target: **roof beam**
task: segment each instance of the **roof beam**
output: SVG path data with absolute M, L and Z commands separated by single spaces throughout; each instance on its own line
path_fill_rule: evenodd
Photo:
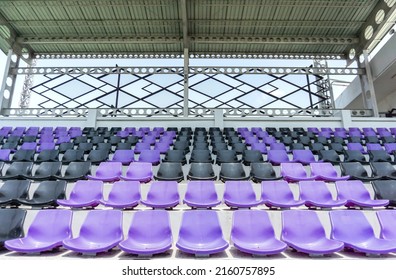
M 188 25 L 187 9 L 186 0 L 180 0 L 180 14 L 182 21 L 183 40 L 183 48 L 188 50 L 189 46 Z
M 160 0 L 162 1 L 154 0 L 136 0 L 132 1 L 118 0 L 105 1 L 101 0 L 51 0 L 43 1 L 21 0 L 1 0 L 1 6 L 4 7 L 41 7 L 97 7 L 99 6 L 103 7 L 126 6 L 145 6 L 143 7 L 152 6 L 165 6 L 174 5 L 176 2 L 176 0 Z

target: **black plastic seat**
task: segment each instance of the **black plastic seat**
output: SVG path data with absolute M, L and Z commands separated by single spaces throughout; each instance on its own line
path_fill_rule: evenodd
M 28 180 L 9 180 L 4 183 L 0 188 L 0 206 L 19 206 L 20 204 L 18 201 L 19 198 L 23 198 L 25 199 L 28 197 L 28 193 L 31 182 Z
M 357 136 L 353 136 L 346 138 L 348 139 L 348 143 L 362 143 L 362 139 L 363 140 L 361 137 Z
M 58 176 L 55 176 L 56 179 L 70 181 L 76 181 L 81 179 L 85 179 L 87 175 L 91 173 L 91 166 L 92 166 L 91 162 L 71 162 L 67 167 L 63 176 L 62 175 Z
M 242 143 L 235 143 L 233 144 L 232 145 L 232 150 L 236 152 L 238 154 L 242 154 L 245 150 L 246 152 L 247 148 L 246 144 Z
M 7 141 L 7 142 L 12 143 L 19 143 L 21 139 L 21 138 L 20 136 L 10 135 L 12 136 L 8 136 Z
M 228 145 L 232 146 L 234 144 L 238 143 L 242 143 L 242 139 L 238 136 L 230 136 L 232 137 L 227 137 L 228 143 Z M 220 141 L 215 141 L 218 142 Z
M 218 178 L 217 177 L 214 172 L 213 167 L 211 163 L 201 163 L 193 162 L 195 163 L 191 163 L 189 172 L 187 176 L 188 181 L 189 180 L 215 180 Z
M 364 181 L 368 181 L 381 179 L 381 177 L 377 176 L 368 176 L 368 174 L 366 170 L 363 165 L 359 162 L 342 162 L 344 163 L 340 163 L 340 166 L 341 172 L 343 176 L 348 175 L 350 176 L 350 179 L 352 179 Z
M 3 168 L 5 164 L 4 162 L 0 162 L 0 175 L 1 173 Z
M 310 143 L 309 145 L 309 149 L 313 152 L 311 153 L 318 154 L 319 151 L 324 150 L 325 150 L 325 148 L 323 144 L 321 143 Z
M 21 199 L 23 198 L 18 199 L 18 202 L 23 205 L 33 206 L 38 207 L 58 207 L 57 199 L 65 199 L 65 194 L 67 183 L 66 181 L 45 181 L 40 183 L 36 190 L 34 192 L 32 198 L 28 199 Z
M 38 155 L 35 161 L 38 162 L 45 162 L 52 161 L 54 162 L 59 161 L 59 150 L 42 150 Z
M 345 150 L 344 153 L 344 162 L 353 162 L 366 163 L 367 161 L 365 157 L 360 151 L 356 150 Z
M 338 154 L 342 154 L 345 150 L 344 146 L 340 143 L 330 143 L 329 146 L 329 150 L 333 150 L 337 152 Z
M 96 147 L 96 150 L 104 150 L 111 151 L 112 147 L 113 146 L 109 143 L 98 143 Z
M 392 136 L 383 136 L 385 137 L 381 137 L 382 143 L 396 143 L 396 139 Z
M 36 136 L 28 135 L 26 136 L 25 136 L 22 138 L 21 143 L 34 142 L 36 142 L 37 138 Z
M 396 207 L 396 180 L 379 180 L 371 182 L 375 193 L 375 198 L 378 199 L 382 199 L 389 200 L 389 202 L 388 206 Z
M 335 164 L 339 164 L 341 161 L 340 157 L 336 151 L 334 150 L 320 150 L 318 153 L 318 159 L 325 162 L 330 162 Z
M 370 150 L 368 151 L 369 157 L 369 161 L 372 162 L 391 162 L 392 160 L 391 156 L 384 150 Z
M 193 145 L 193 149 L 200 150 L 209 150 L 209 144 L 206 142 L 194 142 Z
M 36 181 L 55 179 L 55 176 L 59 176 L 61 173 L 62 163 L 60 162 L 42 162 L 35 171 L 34 175 L 28 176 L 23 176 L 24 178 L 29 179 Z
M 93 164 L 98 164 L 105 161 L 109 158 L 109 150 L 91 150 L 87 158 L 87 161 L 91 162 Z
M 187 162 L 185 154 L 183 150 L 168 150 L 165 155 L 165 157 L 163 160 L 163 162 L 173 162 L 180 163 L 184 166 Z
M 60 145 L 59 143 L 58 151 L 59 149 L 59 153 L 64 153 L 68 150 L 70 150 L 74 149 L 74 144 L 72 143 L 61 143 Z
M 33 166 L 33 162 L 13 162 L 8 168 L 3 176 L 0 176 L 0 179 L 5 180 L 19 179 L 23 179 L 25 175 L 26 176 L 31 176 L 31 174 Z
M 74 138 L 74 142 L 73 140 L 74 144 L 76 144 L 77 145 L 81 143 L 87 143 L 88 141 L 88 137 L 86 136 L 76 136 L 78 137 Z
M 78 161 L 84 161 L 84 151 L 80 150 L 67 150 L 64 154 L 62 158 L 62 162 L 64 163 L 68 163 Z
M 34 161 L 34 157 L 36 152 L 34 151 L 36 150 L 17 150 L 14 154 L 12 158 L 12 160 L 13 162 L 18 161 L 25 161 L 30 162 Z
M 189 149 L 190 144 L 189 141 L 175 141 L 173 145 L 173 149 L 176 150 L 183 150 L 185 153 L 186 154 L 190 152 L 190 147 Z
M 94 127 L 84 127 L 82 131 L 83 134 L 87 134 L 96 130 L 95 129 Z
M 89 153 L 92 149 L 93 151 L 93 144 L 91 143 L 80 143 L 78 146 L 77 150 L 83 151 L 85 153 Z
M 182 164 L 178 162 L 165 162 L 161 163 L 158 170 L 157 175 L 154 176 L 154 179 L 161 181 L 175 181 L 180 182 L 184 180 L 184 174 L 182 168 Z
M 242 155 L 242 160 L 243 164 L 247 166 L 253 163 L 263 162 L 263 156 L 261 152 L 257 150 L 245 150 Z
M 18 143 L 16 142 L 7 142 L 2 145 L 2 149 L 5 149 L 16 150 L 18 146 Z
M 328 145 L 329 141 L 328 138 L 327 138 L 323 136 L 317 136 L 314 141 L 316 143 L 320 143 L 324 145 Z
M 292 143 L 290 146 L 290 150 L 305 150 L 305 148 L 303 144 L 301 143 Z
M 380 177 L 382 178 L 380 179 L 385 179 L 396 180 L 396 170 L 391 163 L 387 162 L 370 162 L 370 166 L 372 171 L 373 176 Z
M 228 145 L 226 143 L 218 142 L 214 142 L 216 143 L 212 143 L 212 150 L 213 154 L 217 154 L 220 151 L 224 150 L 228 150 Z
M 345 139 L 339 136 L 335 136 L 330 139 L 331 143 L 338 143 L 342 145 L 346 144 L 345 143 Z
M 236 151 L 232 150 L 220 150 L 217 152 L 216 163 L 217 165 L 221 165 L 223 163 L 237 163 L 241 161 L 238 159 Z
M 273 167 L 270 163 L 260 163 L 256 162 L 251 164 L 251 169 L 250 176 L 253 182 L 258 183 L 265 181 L 274 180 L 278 180 L 282 179 L 282 176 L 277 176 L 275 171 Z
M 224 182 L 227 181 L 231 181 L 248 180 L 251 176 L 247 176 L 242 164 L 240 163 L 222 163 L 221 166 L 219 175 L 219 179 Z
M 312 143 L 312 142 L 310 137 L 308 136 L 299 136 L 297 139 L 297 143 L 300 143 L 304 145 L 305 146 L 310 146 L 308 145 Z
M 133 145 L 134 145 L 139 142 L 139 137 L 134 135 L 130 136 L 128 136 L 125 141 L 125 143 L 129 143 Z
M 213 160 L 210 151 L 206 149 L 202 150 L 198 149 L 194 149 L 191 153 L 189 163 L 213 163 Z
M 289 146 L 294 143 L 294 141 L 292 137 L 288 136 L 283 136 L 280 138 L 280 142 L 287 146 Z
M 90 143 L 94 144 L 95 145 L 99 144 L 100 143 L 104 143 L 105 141 L 105 140 L 104 136 L 93 136 L 90 141 Z
M 131 150 L 132 148 L 132 143 L 124 142 L 126 143 L 121 142 L 123 143 L 118 143 L 115 149 L 118 150 Z
M 115 146 L 116 145 L 119 143 L 121 143 L 122 139 L 120 136 L 110 136 L 109 141 L 108 139 L 108 143 L 110 143 L 110 144 Z
M 369 136 L 365 137 L 365 142 L 368 143 L 380 143 L 380 141 L 378 137 L 376 136 Z
M 26 210 L 20 209 L 0 209 L 0 247 L 4 247 L 4 243 L 5 241 L 24 237 L 23 225 L 25 218 L 26 214 Z

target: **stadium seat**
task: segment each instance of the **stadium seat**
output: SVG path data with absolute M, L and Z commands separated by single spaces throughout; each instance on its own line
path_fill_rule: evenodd
M 321 256 L 337 252 L 342 250 L 344 246 L 344 243 L 336 240 L 328 239 L 323 226 L 318 216 L 314 211 L 294 210 L 288 210 L 283 212 L 282 213 L 282 225 L 281 240 L 289 246 L 297 251 L 309 254 L 311 256 Z
M 81 180 L 76 182 L 69 196 L 69 198 L 65 199 L 58 199 L 57 202 L 59 205 L 74 208 L 92 207 L 96 207 L 99 203 L 102 197 L 103 187 L 103 181 L 89 181 Z
M 178 162 L 164 162 L 160 164 L 157 174 L 154 177 L 155 180 L 164 181 L 175 181 L 180 182 L 184 180 L 184 174 L 182 168 L 182 164 Z
M 330 143 L 329 146 L 329 150 L 333 150 L 338 154 L 343 154 L 345 150 L 344 146 L 342 144 L 338 143 Z M 320 152 L 327 151 L 325 150 L 321 150 L 317 153 L 320 154 Z M 351 144 L 353 144 L 352 142 Z
M 12 162 L 11 164 L 6 171 L 4 175 L 0 176 L 0 180 L 1 180 L 23 179 L 25 175 L 26 176 L 31 176 L 32 172 L 33 164 L 32 162 Z
M 371 182 L 375 193 L 375 198 L 379 200 L 389 200 L 389 202 L 388 206 L 395 207 L 396 205 L 396 180 L 379 180 Z
M 288 156 L 286 151 L 284 150 L 268 150 L 267 153 L 267 161 L 275 165 L 279 165 L 283 163 L 290 162 L 294 162 L 294 161 L 289 159 L 289 156 Z
M 132 162 L 134 162 L 134 151 L 132 150 L 116 150 L 113 155 L 112 159 L 108 161 L 117 162 L 119 162 L 123 164 L 124 165 L 128 165 Z
M 188 180 L 215 180 L 218 178 L 217 177 L 214 172 L 213 167 L 211 163 L 202 163 L 194 162 L 190 164 L 190 169 L 188 174 L 187 177 Z
M 134 150 L 135 154 L 139 154 L 144 150 L 149 150 L 151 149 L 151 145 L 148 143 L 144 143 L 140 142 L 136 144 Z
M 227 241 L 224 238 L 218 217 L 216 211 L 212 210 L 196 210 L 183 213 L 181 225 L 179 232 L 179 238 L 175 246 L 180 250 L 187 253 L 193 254 L 200 257 L 206 257 L 212 254 L 223 252 L 229 245 Z
M 84 151 L 80 150 L 67 150 L 64 154 L 61 161 L 63 162 L 61 163 L 67 163 L 79 161 L 84 161 Z
M 379 178 L 383 180 L 388 179 L 392 180 L 396 180 L 396 170 L 391 163 L 387 162 L 370 162 L 370 166 L 374 177 Z
M 84 221 L 79 232 L 79 236 L 72 238 L 63 240 L 63 247 L 76 252 L 79 253 L 91 255 L 101 252 L 107 251 L 118 245 L 123 240 L 122 219 L 122 212 L 118 210 L 102 210 L 98 211 L 89 211 L 89 212 Z
M 107 207 L 111 207 L 115 209 L 132 209 L 138 205 L 141 198 L 140 193 L 140 183 L 137 181 L 118 181 L 113 184 L 107 200 L 103 199 L 105 198 L 100 199 L 100 204 L 101 204 Z
M 336 151 L 332 150 L 320 150 L 318 153 L 318 159 L 324 162 L 330 162 L 335 164 L 339 164 L 341 161 L 340 157 L 337 153 Z
M 387 206 L 390 202 L 387 200 L 375 200 L 371 199 L 370 194 L 361 181 L 355 180 L 350 181 L 339 181 L 335 184 L 337 191 L 337 199 L 340 200 L 346 199 L 348 203 L 344 204 L 349 208 L 358 207 L 367 208 Z
M 168 150 L 165 155 L 165 157 L 163 160 L 163 162 L 173 162 L 180 163 L 184 166 L 187 162 L 186 157 L 183 150 Z
M 12 158 L 12 162 L 18 162 L 16 161 L 25 162 L 34 162 L 35 150 L 18 150 L 13 154 Z
M 55 176 L 55 178 L 59 180 L 74 181 L 82 179 L 85 179 L 88 174 L 90 174 L 91 170 L 91 163 L 89 162 L 71 162 L 67 167 L 65 171 L 64 175 Z
M 5 241 L 12 240 L 18 238 L 24 237 L 23 225 L 25 220 L 26 214 L 26 210 L 20 209 L 0 209 L 0 249 L 4 246 Z
M 303 200 L 295 200 L 292 192 L 287 182 L 285 181 L 263 181 L 261 184 L 261 195 L 262 203 L 271 209 L 284 208 L 288 209 L 292 207 L 298 207 L 304 204 L 306 202 Z
M 192 163 L 213 163 L 213 160 L 210 151 L 208 150 L 193 149 L 191 153 L 190 159 L 189 161 L 190 165 Z
M 32 198 L 18 198 L 18 201 L 20 204 L 35 207 L 58 207 L 57 199 L 65 199 L 66 184 L 67 186 L 66 181 L 45 181 L 40 183 L 36 190 L 34 192 Z
M 33 175 L 24 175 L 22 176 L 23 178 L 32 180 L 37 181 L 56 179 L 55 176 L 57 176 L 61 175 L 62 162 L 42 162 L 35 171 Z
M 395 213 L 396 213 L 394 210 L 384 210 L 380 211 L 377 211 L 376 214 L 377 215 L 380 226 L 380 238 L 382 239 L 395 241 L 396 239 L 396 224 L 395 226 L 396 221 L 396 217 Z
M 122 175 L 122 164 L 119 162 L 102 162 L 98 167 L 95 175 L 87 175 L 87 178 L 91 180 L 97 180 L 105 182 L 113 182 L 119 180 L 121 175 Z
M 219 165 L 220 165 L 223 163 L 236 163 L 241 161 L 238 159 L 236 151 L 230 150 L 221 150 L 217 152 L 216 160 L 216 164 Z
M 252 183 L 248 181 L 225 181 L 225 190 L 223 198 L 225 204 L 231 208 L 248 208 L 257 206 L 261 204 L 261 199 L 256 200 L 256 195 L 253 188 Z
M 332 227 L 331 237 L 333 240 L 337 240 L 344 243 L 344 247 L 352 249 L 356 251 L 365 253 L 367 255 L 377 255 L 390 253 L 396 251 L 396 243 L 392 240 L 383 239 L 377 238 L 371 225 L 365 216 L 364 212 L 356 210 L 339 210 L 339 211 L 330 211 L 330 219 Z
M 211 208 L 217 206 L 222 202 L 218 198 L 215 187 L 215 183 L 212 181 L 191 181 L 187 183 L 187 188 L 183 202 L 192 208 Z
M 72 143 L 61 143 L 58 148 L 59 152 L 60 153 L 64 153 L 68 150 L 73 150 L 74 148 L 74 144 Z
M 342 175 L 347 176 L 345 175 L 349 175 L 351 180 L 352 179 L 357 180 L 368 181 L 380 179 L 380 177 L 376 176 L 368 176 L 368 172 L 367 171 L 361 163 L 357 162 L 343 162 L 345 163 L 340 163 L 340 167 Z
M 263 162 L 263 157 L 261 152 L 256 150 L 245 150 L 242 155 L 242 161 L 244 165 L 248 166 L 253 163 L 258 163 Z
M 147 200 L 141 200 L 141 203 L 149 207 L 156 208 L 169 208 L 171 209 L 179 204 L 180 200 L 178 190 L 178 183 L 175 181 L 156 181 L 151 184 L 147 194 Z
M 392 160 L 391 156 L 384 150 L 370 150 L 368 151 L 369 157 L 369 161 L 372 162 L 391 162 Z
M 293 162 L 298 162 L 304 165 L 311 164 L 309 163 L 317 162 L 313 154 L 310 150 L 294 150 L 292 151 L 293 155 Z
M 59 161 L 59 150 L 42 150 L 38 155 L 35 161 L 36 162 L 40 163 L 43 162 L 50 162 L 50 161 L 54 162 Z M 1 153 L 1 149 L 0 151 Z
M 0 149 L 0 161 L 3 162 L 9 162 L 10 160 L 11 150 L 9 149 Z
M 143 162 L 132 162 L 128 167 L 125 176 L 120 175 L 122 176 L 119 177 L 123 180 L 130 181 L 138 181 L 142 183 L 145 183 L 150 182 L 153 176 L 152 171 L 152 165 L 151 163 Z
M 233 181 L 248 180 L 251 176 L 247 176 L 242 164 L 243 163 L 222 163 L 221 166 L 219 175 L 219 179 L 224 182 L 229 180 Z
M 282 252 L 286 249 L 287 245 L 275 237 L 275 233 L 267 212 L 258 210 L 240 210 L 234 212 L 233 216 L 231 234 L 230 238 L 234 246 L 239 250 L 246 253 L 254 255 L 269 255 L 278 254 Z
M 5 246 L 8 250 L 23 253 L 39 253 L 45 251 L 49 251 L 61 246 L 63 240 L 71 237 L 72 233 L 71 227 L 72 221 L 72 210 L 42 210 L 38 212 L 29 228 L 25 237 L 6 241 Z
M 27 199 L 28 197 L 29 188 L 31 184 L 31 181 L 27 180 L 11 180 L 3 183 L 3 184 L 0 188 L 0 206 L 17 206 L 21 205 L 18 199 Z
M 281 174 L 286 181 L 291 182 L 305 181 L 316 180 L 318 176 L 312 176 L 314 175 L 308 176 L 308 175 L 304 167 L 301 163 L 281 163 Z
M 316 177 L 316 180 L 330 181 L 330 182 L 343 180 L 347 180 L 351 177 L 348 175 L 344 176 L 340 176 L 338 175 L 336 170 L 332 164 L 330 163 L 312 163 L 310 164 L 311 172 L 311 176 Z
M 300 195 L 300 199 L 305 201 L 305 205 L 309 208 L 326 208 L 339 207 L 345 205 L 347 202 L 347 200 L 334 200 L 330 191 L 326 185 L 326 183 L 322 181 L 300 181 L 299 184 Z
M 270 163 L 261 163 L 257 162 L 251 164 L 251 169 L 250 176 L 253 182 L 258 183 L 262 181 L 275 180 L 281 179 L 283 177 L 281 176 L 277 176 L 275 171 L 273 167 Z
M 172 247 L 172 234 L 170 220 L 168 212 L 164 210 L 155 210 L 151 211 L 139 211 L 134 214 L 132 221 L 130 225 L 127 238 L 119 244 L 119 248 L 125 252 L 131 254 L 135 254 L 141 256 L 151 256 L 155 254 L 164 253 Z

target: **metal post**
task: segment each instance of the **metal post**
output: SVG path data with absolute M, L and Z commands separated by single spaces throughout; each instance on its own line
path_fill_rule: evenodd
M 20 99 L 19 104 L 20 108 L 28 108 L 30 104 L 31 90 L 30 90 L 33 85 L 33 77 L 35 76 L 30 73 L 26 74 L 24 82 L 22 91 L 20 95 Z M 27 67 L 31 68 L 36 66 L 36 59 L 35 59 L 30 58 L 26 60 L 27 66 Z
M 366 73 L 366 74 L 360 76 L 360 80 L 362 92 L 363 101 L 365 109 L 371 109 L 374 117 L 379 117 L 379 113 L 377 103 L 375 92 L 372 75 L 371 68 L 368 59 L 368 54 L 367 50 L 363 50 L 364 61 L 361 66 L 365 67 Z
M 20 57 L 15 55 L 13 51 L 14 50 L 9 49 L 7 59 L 6 61 L 4 74 L 0 92 L 0 111 L 1 115 L 3 113 L 3 109 L 8 108 L 10 108 L 14 90 L 15 86 L 16 80 L 17 75 L 12 73 L 12 69 L 17 67 L 19 63 L 20 59 Z
M 184 73 L 183 71 L 184 77 L 184 100 L 183 105 L 184 103 L 183 109 L 183 113 L 184 117 L 187 117 L 189 114 L 189 110 L 188 106 L 189 102 L 189 60 L 189 53 L 188 48 L 185 48 L 184 51 Z

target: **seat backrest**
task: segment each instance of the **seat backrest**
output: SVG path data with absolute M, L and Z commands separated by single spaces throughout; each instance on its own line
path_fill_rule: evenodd
M 286 150 L 269 150 L 267 151 L 268 157 L 268 161 L 273 162 L 271 161 L 278 162 L 288 162 L 290 161 L 288 156 Z
M 307 173 L 302 164 L 300 163 L 281 163 L 281 173 L 283 176 L 287 176 L 303 177 L 307 177 Z
M 167 240 L 172 241 L 172 234 L 169 215 L 166 210 L 152 210 L 148 211 L 141 211 L 135 212 L 131 223 L 129 229 L 128 236 L 139 242 L 158 242 L 163 240 Z
M 376 180 L 371 182 L 372 185 L 374 189 L 376 199 L 383 199 L 390 200 L 394 205 L 394 201 L 396 201 L 396 180 Z
M 367 177 L 368 175 L 367 171 L 366 170 L 360 162 L 342 162 L 344 163 L 340 163 L 340 168 L 343 175 L 347 175 L 363 177 Z
M 4 241 L 7 240 L 18 238 L 22 237 L 24 234 L 23 229 L 23 225 L 25 218 L 26 214 L 26 210 L 20 209 L 0 209 L 0 246 L 2 246 Z
M 320 221 L 315 211 L 295 210 L 287 210 L 282 212 L 282 227 L 281 238 L 284 240 L 293 240 L 299 242 L 310 243 L 326 237 L 325 231 L 323 226 Z
M 208 200 L 214 200 L 218 199 L 218 198 L 215 187 L 215 183 L 212 181 L 189 181 L 187 185 L 187 189 L 185 195 L 185 199 L 189 200 L 193 199 Z
M 198 178 L 206 178 L 211 177 L 215 175 L 214 172 L 213 167 L 211 163 L 191 163 L 190 168 L 189 175 Z
M 149 190 L 147 194 L 147 200 L 152 201 L 159 201 L 178 200 L 179 198 L 178 187 L 178 183 L 175 181 L 156 181 L 152 183 L 151 184 Z
M 273 167 L 270 163 L 258 162 L 254 162 L 252 163 L 251 164 L 251 171 L 250 175 L 253 176 L 257 176 L 263 178 L 274 178 L 277 176 Z
M 91 167 L 92 166 L 90 162 L 70 162 L 70 163 L 67 167 L 65 173 L 65 177 L 71 176 L 86 175 L 90 173 Z
M 12 199 L 23 198 L 27 198 L 28 194 L 28 192 L 31 182 L 30 180 L 11 180 L 3 182 L 5 183 L 0 187 L 0 199 Z
M 246 177 L 246 174 L 242 164 L 240 163 L 223 163 L 221 164 L 220 175 L 221 175 L 228 178 L 237 178 Z
M 334 167 L 331 163 L 323 162 L 325 163 L 311 163 L 310 165 L 311 171 L 311 176 L 320 175 L 332 177 L 336 177 L 338 176 L 337 172 Z
M 181 225 L 179 232 L 179 239 L 183 238 L 188 239 L 193 242 L 202 243 L 210 242 L 214 239 L 221 238 L 224 236 L 223 235 L 219 220 L 216 211 L 210 210 L 196 210 L 192 211 L 185 211 L 183 214 Z
M 287 200 L 285 201 L 294 200 L 294 197 L 292 192 L 287 182 L 282 180 L 278 181 L 263 181 L 261 184 L 261 197 L 263 201 L 268 200 L 276 201 L 280 201 Z
M 44 199 L 42 198 L 49 200 L 64 199 L 65 197 L 65 193 L 67 184 L 66 181 L 44 181 L 39 184 L 38 188 L 34 191 L 33 196 L 33 200 L 38 199 Z
M 248 239 L 251 243 L 258 242 L 262 242 L 263 239 L 270 238 L 274 238 L 275 236 L 274 230 L 268 215 L 267 212 L 258 210 L 238 210 L 233 213 L 232 227 L 231 234 L 231 239 L 235 238 L 239 238 Z
M 363 183 L 363 182 L 356 180 L 351 180 L 349 181 L 337 181 L 335 185 L 338 195 L 338 199 L 344 199 L 348 200 L 352 199 L 357 200 L 368 200 L 370 199 L 370 195 L 368 191 L 365 187 Z
M 376 214 L 378 218 L 381 229 L 380 234 L 380 238 L 384 239 L 395 240 L 396 240 L 396 212 L 393 210 L 380 210 L 382 211 L 377 211 Z
M 72 217 L 72 210 L 62 210 L 48 209 L 46 210 L 42 210 L 38 212 L 28 230 L 27 236 L 33 238 L 38 241 L 47 241 L 45 242 L 53 241 L 58 242 L 70 237 L 72 233 L 71 229 Z
M 165 162 L 161 163 L 157 174 L 159 177 L 172 178 L 176 178 L 180 176 L 183 176 L 182 164 L 179 162 Z
M 225 189 L 224 196 L 223 196 L 225 200 L 243 200 L 241 201 L 248 200 L 256 200 L 256 195 L 254 191 L 252 183 L 248 181 L 226 181 L 225 184 Z
M 101 181 L 90 181 L 80 180 L 75 183 L 75 184 L 70 194 L 70 199 L 77 200 L 98 200 L 102 198 L 103 186 L 103 182 Z
M 13 162 L 10 166 L 6 171 L 5 175 L 7 176 L 20 175 L 31 175 L 31 172 L 33 167 L 33 163 L 31 162 Z
M 126 174 L 127 177 L 141 177 L 152 176 L 152 164 L 147 162 L 132 162 L 128 167 Z
M 300 195 L 300 199 L 309 201 L 324 200 L 332 200 L 332 195 L 325 182 L 321 181 L 300 181 L 299 183 Z
M 373 175 L 378 176 L 396 176 L 396 170 L 392 165 L 391 163 L 387 162 L 370 162 L 371 170 L 372 168 Z
M 86 217 L 80 230 L 80 236 L 94 242 L 113 242 L 116 240 L 121 240 L 123 236 L 122 223 L 122 212 L 118 210 L 101 210 L 99 211 L 90 211 Z
M 362 211 L 356 210 L 339 210 L 335 211 L 330 211 L 330 219 L 332 227 L 331 238 L 339 240 L 348 243 L 363 241 L 374 237 L 374 232 L 372 227 Z
M 97 170 L 96 171 L 96 175 L 99 176 L 121 176 L 122 174 L 122 163 L 118 162 L 101 162 Z
M 37 169 L 34 176 L 43 176 L 56 175 L 60 175 L 61 173 L 62 162 L 42 162 Z
M 136 181 L 118 181 L 114 183 L 113 184 L 112 188 L 109 194 L 109 200 L 115 200 L 120 199 L 124 200 L 129 199 L 140 200 L 140 182 Z

